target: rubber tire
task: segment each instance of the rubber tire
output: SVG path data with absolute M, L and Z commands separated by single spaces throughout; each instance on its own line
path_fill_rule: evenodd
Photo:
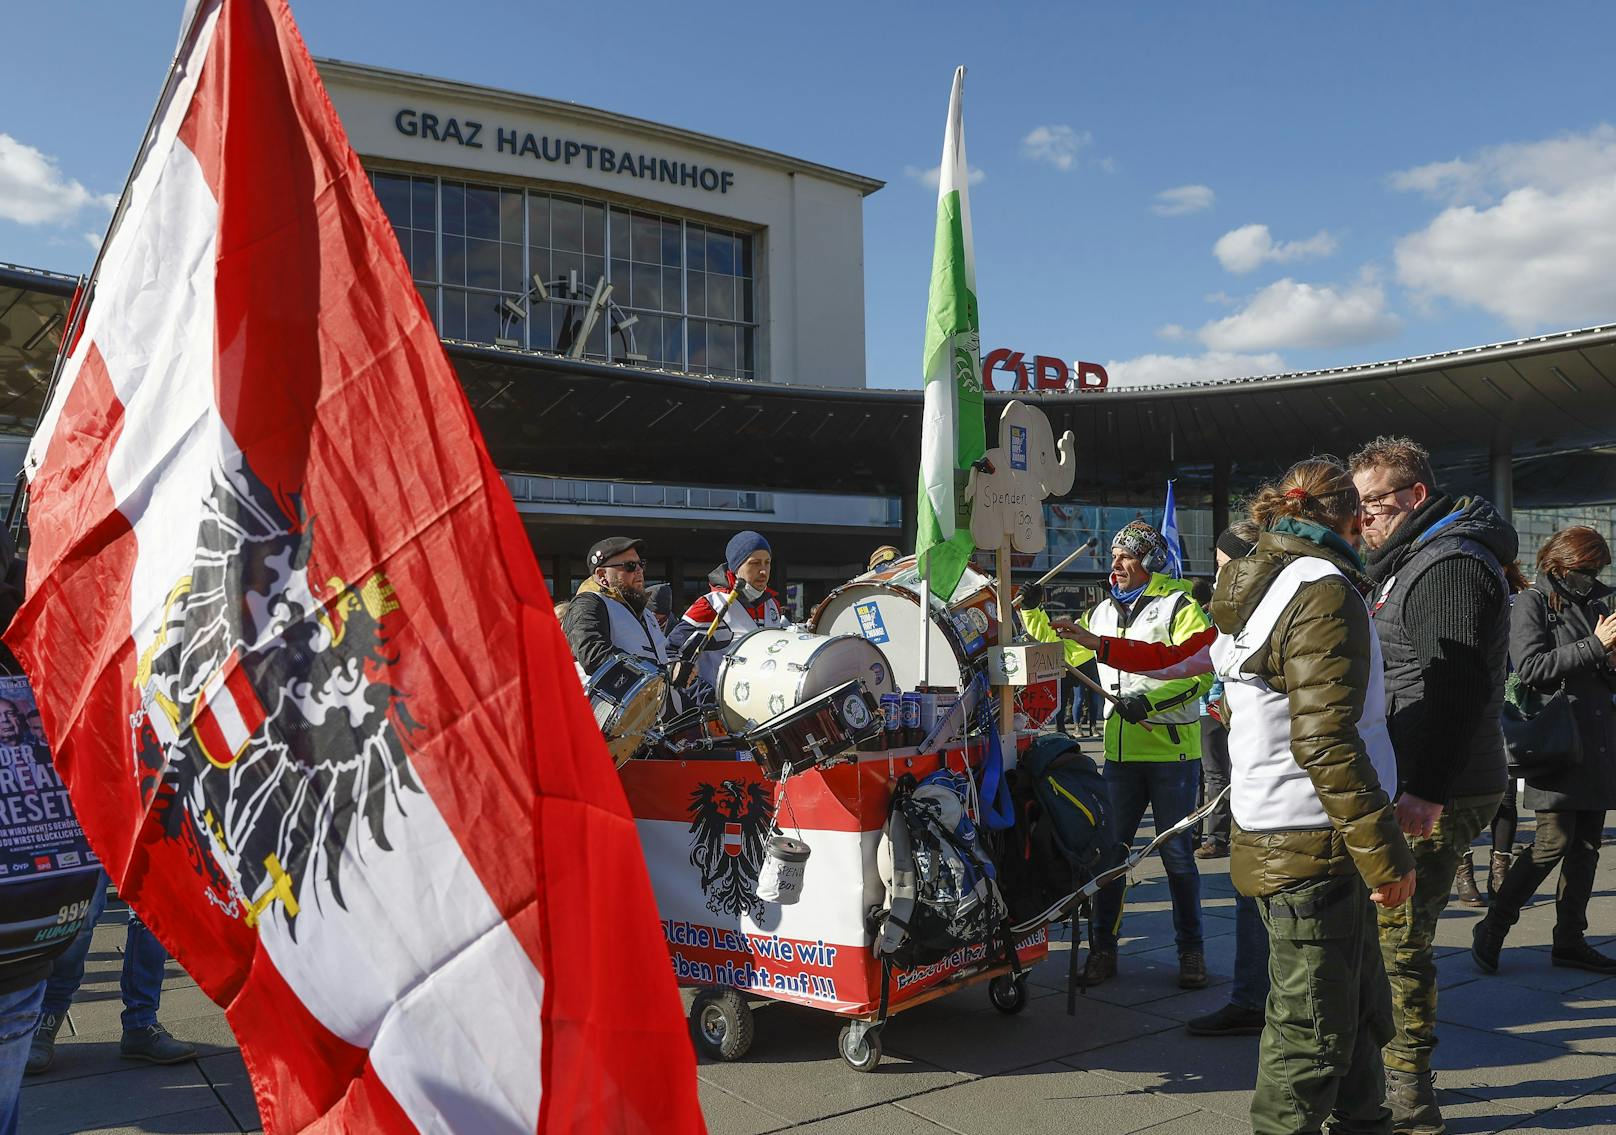
M 866 1073 L 874 1072 L 880 1063 L 882 1055 L 879 1030 L 866 1032 L 862 1040 L 861 1051 L 856 1053 L 850 1051 L 852 1044 L 852 1029 L 849 1025 L 843 1027 L 838 1038 L 838 1050 L 843 1060 L 855 1071 Z
M 1029 1000 L 1024 980 L 1017 980 L 1008 973 L 991 979 L 988 985 L 989 998 L 994 1008 L 1006 1015 L 1015 1015 L 1024 1010 Z
M 750 1050 L 754 1037 L 754 1023 L 753 1012 L 745 997 L 738 991 L 731 989 L 706 989 L 697 995 L 691 1006 L 689 1018 L 693 1040 L 700 1051 L 713 1059 L 728 1062 L 739 1060 Z

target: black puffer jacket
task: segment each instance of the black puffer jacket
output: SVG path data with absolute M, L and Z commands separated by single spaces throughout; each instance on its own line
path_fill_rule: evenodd
M 1546 574 L 1516 597 L 1512 613 L 1511 656 L 1520 679 L 1545 696 L 1564 686 L 1571 701 L 1580 734 L 1582 762 L 1557 777 L 1528 783 L 1522 806 L 1535 811 L 1616 810 L 1616 673 L 1609 665 L 1606 652 L 1593 632 L 1595 624 L 1612 609 L 1610 594 L 1579 601 Z M 1549 599 L 1558 593 L 1561 610 L 1552 610 Z

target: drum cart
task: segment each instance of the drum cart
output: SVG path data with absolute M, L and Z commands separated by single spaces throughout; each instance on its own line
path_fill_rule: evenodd
M 897 777 L 975 765 L 981 742 L 924 753 L 912 748 L 850 753 L 843 759 L 772 783 L 753 760 L 632 760 L 619 769 L 641 837 L 677 981 L 698 991 L 689 1011 L 693 1038 L 708 1057 L 728 1061 L 744 1058 L 754 1039 L 753 999 L 788 1001 L 843 1017 L 837 1051 L 850 1068 L 868 1073 L 880 1065 L 883 1029 L 893 1015 L 969 987 L 984 984 L 991 1004 L 1002 1013 L 1017 1014 L 1027 1005 L 1027 968 L 1048 955 L 1047 926 L 1015 934 L 1015 963 L 1004 960 L 1004 939 L 963 948 L 936 964 L 895 972 L 873 956 L 866 918 L 871 908 L 884 905 L 885 892 L 876 869 L 876 850 Z M 764 905 L 746 890 L 757 878 L 749 858 L 762 843 L 760 823 L 796 835 L 812 848 L 800 901 L 792 906 Z

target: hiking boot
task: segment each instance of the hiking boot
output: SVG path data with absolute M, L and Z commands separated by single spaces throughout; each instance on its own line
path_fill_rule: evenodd
M 1085 988 L 1096 986 L 1115 976 L 1117 972 L 1117 957 L 1115 949 L 1091 948 L 1077 984 Z
M 1472 931 L 1473 941 L 1471 952 L 1474 964 L 1486 974 L 1496 974 L 1499 969 L 1500 952 L 1508 930 L 1494 922 L 1490 916 L 1485 916 L 1475 924 Z
M 1487 884 L 1487 894 L 1489 901 L 1494 900 L 1510 865 L 1510 855 L 1506 852 L 1493 851 L 1490 856 L 1489 868 Z
M 1392 1128 L 1396 1135 L 1442 1135 L 1446 1128 L 1435 1098 L 1432 1072 L 1412 1073 L 1387 1068 L 1385 1072 L 1386 1080 L 1386 1104 L 1392 1112 Z
M 1573 945 L 1552 947 L 1551 956 L 1551 965 L 1580 969 L 1602 974 L 1616 974 L 1616 959 L 1603 954 L 1584 941 L 1579 941 Z
M 1260 1034 L 1265 1024 L 1264 1010 L 1247 1008 L 1231 1002 L 1214 1012 L 1188 1021 L 1185 1026 L 1189 1034 L 1199 1036 L 1231 1036 Z
M 1214 839 L 1207 839 L 1198 846 L 1193 853 L 1195 858 L 1204 860 L 1224 857 L 1228 856 L 1228 848 Z
M 1455 879 L 1457 898 L 1461 904 L 1471 907 L 1486 907 L 1486 902 L 1482 898 L 1476 885 L 1473 862 L 1467 854 L 1461 862 L 1456 872 Z
M 24 1071 L 26 1075 L 39 1075 L 48 1069 L 53 1060 L 57 1034 L 65 1018 L 62 1014 L 46 1013 L 41 1016 L 30 1044 Z
M 154 1024 L 143 1029 L 125 1030 L 120 1043 L 120 1054 L 123 1059 L 141 1060 L 160 1065 L 174 1064 L 193 1059 L 197 1056 L 196 1048 L 174 1039 L 161 1024 Z
M 1179 956 L 1179 969 L 1178 986 L 1182 989 L 1204 989 L 1209 982 L 1203 954 L 1200 950 L 1184 951 Z

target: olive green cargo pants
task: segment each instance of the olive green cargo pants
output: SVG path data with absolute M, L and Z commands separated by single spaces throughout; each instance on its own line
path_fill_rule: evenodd
M 1312 1135 L 1328 1123 L 1337 1135 L 1390 1135 L 1390 1113 L 1384 1104 L 1385 1088 L 1381 1049 L 1393 1033 L 1389 987 L 1380 958 L 1375 919 L 1364 883 L 1357 875 L 1312 880 L 1257 901 L 1270 939 L 1270 987 L 1251 1114 L 1254 1135 Z
M 1440 917 L 1448 904 L 1460 858 L 1470 853 L 1470 844 L 1493 819 L 1502 796 L 1464 798 L 1445 808 L 1429 837 L 1408 837 L 1417 875 L 1414 895 L 1400 907 L 1377 910 L 1382 960 L 1391 985 L 1395 1033 L 1383 1052 L 1386 1067 L 1416 1075 L 1429 1071 L 1436 1042 L 1437 970 L 1434 955 L 1434 938 Z

